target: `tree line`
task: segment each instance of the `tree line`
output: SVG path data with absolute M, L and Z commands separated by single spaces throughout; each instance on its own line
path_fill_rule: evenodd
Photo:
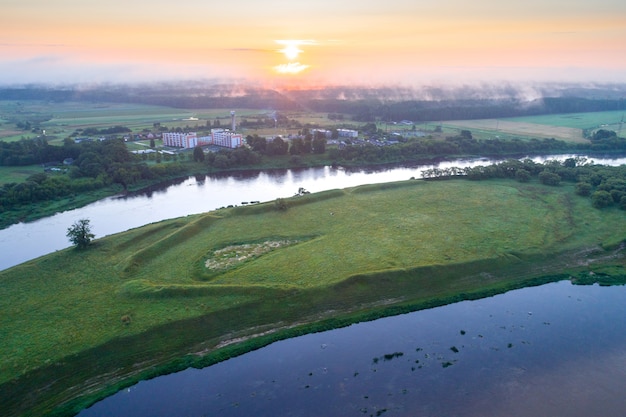
M 26 181 L 19 183 L 7 183 L 0 187 L 0 213 L 24 205 L 96 190 L 115 184 L 119 185 L 125 189 L 142 181 L 151 181 L 173 177 L 184 174 L 186 170 L 185 166 L 179 163 L 158 164 L 151 166 L 147 165 L 137 156 L 129 152 L 122 139 L 111 139 L 102 141 L 84 142 L 77 144 L 70 140 L 62 146 L 52 146 L 33 140 L 20 141 L 19 148 L 22 152 L 28 152 L 32 145 L 37 161 L 49 161 L 52 157 L 56 160 L 73 159 L 73 163 L 65 168 L 68 173 L 37 173 L 28 177 Z M 19 154 L 15 157 L 26 158 L 25 154 Z
M 562 181 L 566 182 L 575 183 L 575 193 L 580 196 L 590 198 L 592 206 L 599 209 L 614 206 L 626 211 L 626 166 L 613 167 L 588 163 L 586 159 L 579 157 L 575 158 L 569 158 L 563 161 L 551 160 L 544 163 L 537 163 L 529 159 L 521 160 L 511 159 L 498 163 L 486 166 L 466 167 L 433 168 L 422 171 L 423 179 L 446 179 L 454 177 L 465 177 L 471 180 L 486 180 L 496 178 L 503 178 L 514 179 L 520 182 L 527 182 L 534 178 L 543 184 L 551 186 L 559 186 Z
M 247 146 L 234 149 L 223 149 L 205 154 L 201 148 L 194 149 L 192 159 L 205 164 L 210 171 L 259 166 L 263 158 L 280 157 L 290 155 L 296 167 L 302 155 L 323 154 L 330 163 L 347 165 L 415 162 L 429 158 L 470 155 L 501 156 L 528 154 L 547 154 L 565 152 L 623 152 L 626 148 L 626 141 L 611 131 L 600 130 L 594 133 L 587 144 L 575 144 L 553 139 L 513 140 L 475 140 L 469 131 L 463 131 L 460 135 L 440 140 L 425 138 L 410 139 L 394 145 L 380 146 L 369 144 L 327 148 L 326 137 L 322 132 L 306 132 L 304 136 L 287 141 L 280 137 L 270 140 L 257 135 L 251 135 L 246 138 Z M 64 160 L 73 160 L 73 164 L 66 166 L 67 175 L 39 173 L 28 178 L 25 182 L 4 184 L 0 189 L 0 213 L 18 206 L 95 190 L 116 184 L 124 189 L 142 182 L 152 182 L 184 175 L 190 168 L 177 158 L 172 162 L 161 164 L 161 153 L 156 156 L 157 164 L 149 165 L 143 161 L 146 155 L 138 156 L 129 152 L 122 139 L 113 139 L 77 143 L 67 138 L 62 146 L 51 146 L 42 137 L 12 142 L 0 142 L 0 160 L 3 165 L 25 165 L 53 163 L 58 165 Z M 594 180 L 578 181 L 590 185 L 580 185 L 580 194 L 589 188 L 589 195 L 602 191 L 608 193 L 614 201 L 610 204 L 605 193 L 595 194 L 597 199 L 603 196 L 606 205 L 621 204 L 621 184 Z M 569 171 L 553 172 L 549 170 L 540 177 L 543 183 L 556 183 L 573 177 Z M 492 176 L 494 168 L 479 168 L 462 173 L 473 179 Z M 523 169 L 519 173 L 521 180 L 526 173 L 540 175 L 532 170 Z M 427 174 L 432 177 L 447 176 L 438 172 Z
M 552 138 L 524 140 L 519 139 L 503 140 L 498 138 L 479 140 L 472 137 L 471 132 L 467 133 L 441 140 L 426 138 L 411 139 L 393 146 L 378 146 L 370 144 L 329 149 L 328 154 L 330 159 L 338 164 L 345 163 L 386 163 L 418 161 L 427 157 L 461 156 L 466 155 L 501 156 L 529 154 L 548 154 L 560 152 L 568 152 L 577 153 L 586 152 L 595 153 L 604 152 L 608 153 L 626 151 L 626 139 L 618 137 L 612 130 L 607 134 L 602 131 L 595 132 L 589 143 L 572 143 Z

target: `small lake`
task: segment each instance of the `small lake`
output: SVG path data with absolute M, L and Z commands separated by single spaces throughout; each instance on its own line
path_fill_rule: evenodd
M 328 167 L 233 173 L 225 175 L 193 176 L 144 192 L 129 196 L 107 198 L 81 208 L 60 213 L 37 221 L 13 225 L 0 231 L 0 270 L 70 246 L 66 233 L 68 227 L 81 218 L 90 219 L 93 233 L 98 238 L 166 219 L 206 212 L 230 205 L 240 205 L 244 202 L 259 201 L 263 202 L 294 195 L 301 187 L 311 192 L 350 187 L 366 184 L 390 182 L 422 177 L 422 171 L 433 168 L 466 167 L 491 164 L 499 161 L 490 159 L 462 159 L 442 162 L 434 165 L 422 165 L 348 169 L 336 169 Z M 588 158 L 599 164 L 612 165 L 626 164 L 626 158 Z M 531 158 L 538 163 L 549 159 L 565 159 L 576 155 L 561 155 L 557 156 Z
M 79 417 L 118 416 L 150 417 L 253 416 L 477 416 L 623 417 L 626 404 L 626 287 L 575 286 L 565 281 L 510 292 L 485 299 L 460 303 L 354 325 L 344 328 L 285 340 L 201 370 L 191 369 L 141 382 L 83 410 Z

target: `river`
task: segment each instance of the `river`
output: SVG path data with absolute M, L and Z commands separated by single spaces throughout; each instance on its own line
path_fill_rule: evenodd
M 448 161 L 433 165 L 425 165 L 382 167 L 366 169 L 338 169 L 327 167 L 234 173 L 226 175 L 191 176 L 176 183 L 128 196 L 110 197 L 78 209 L 62 212 L 33 222 L 16 224 L 0 231 L 0 270 L 70 246 L 65 231 L 78 219 L 86 218 L 90 220 L 92 231 L 98 238 L 166 219 L 205 212 L 231 205 L 240 205 L 244 202 L 259 201 L 269 201 L 294 195 L 300 187 L 312 192 L 351 187 L 366 184 L 396 181 L 422 177 L 421 171 L 432 168 L 467 167 L 492 164 L 497 160 L 481 158 Z M 609 165 L 626 164 L 626 158 L 593 158 L 595 163 Z M 531 158 L 537 162 L 542 162 L 548 159 L 566 159 L 574 155 L 556 156 Z
M 345 328 L 285 340 L 201 370 L 191 369 L 139 383 L 96 404 L 80 413 L 78 417 L 123 416 L 144 417 L 195 416 L 407 416 L 433 417 L 444 416 L 486 417 L 490 416 L 623 417 L 626 404 L 626 287 L 576 286 L 564 281 L 515 291 L 480 300 L 467 301 L 428 310 L 356 324 Z

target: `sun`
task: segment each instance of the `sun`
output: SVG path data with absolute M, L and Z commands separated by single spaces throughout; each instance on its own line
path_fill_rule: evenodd
M 291 61 L 295 60 L 299 55 L 299 54 L 303 52 L 298 46 L 305 45 L 311 45 L 315 43 L 310 40 L 276 40 L 275 42 L 279 44 L 285 46 L 281 49 L 277 51 L 283 53 L 288 60 Z
M 275 71 L 281 74 L 291 74 L 291 75 L 300 73 L 310 67 L 310 65 L 305 64 L 295 61 L 303 51 L 299 46 L 312 45 L 316 43 L 311 40 L 275 40 L 276 43 L 284 47 L 280 49 L 276 52 L 282 53 L 288 61 L 287 63 L 279 64 L 274 67 Z
M 302 51 L 296 44 L 288 44 L 282 49 L 278 52 L 282 52 L 289 61 L 295 60 Z

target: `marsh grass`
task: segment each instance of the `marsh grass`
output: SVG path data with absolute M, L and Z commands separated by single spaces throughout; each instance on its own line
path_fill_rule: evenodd
M 589 273 L 589 256 L 607 260 L 602 264 L 592 264 L 598 273 L 624 275 L 623 244 L 626 219 L 620 210 L 594 210 L 568 186 L 548 187 L 532 183 L 454 180 L 443 182 L 411 181 L 341 190 L 290 198 L 288 211 L 273 210 L 271 202 L 164 221 L 96 240 L 88 251 L 63 250 L 0 272 L 0 400 L 8 415 L 52 412 L 57 406 L 83 394 L 87 398 L 71 404 L 84 404 L 132 381 L 191 366 L 203 366 L 289 336 L 343 326 L 350 323 L 499 293 L 507 290 Z M 231 247 L 231 251 L 243 250 L 246 259 L 221 271 L 206 271 L 207 255 Z M 258 252 L 263 242 L 291 242 Z M 63 378 L 50 386 L 61 371 Z

